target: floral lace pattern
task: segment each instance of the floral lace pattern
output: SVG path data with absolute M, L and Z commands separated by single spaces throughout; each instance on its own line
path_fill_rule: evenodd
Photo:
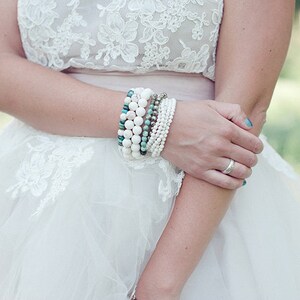
M 111 0 L 92 0 L 87 2 L 82 0 L 18 0 L 18 19 L 24 50 L 29 60 L 57 70 L 62 70 L 70 68 L 86 68 L 107 71 L 126 71 L 141 73 L 158 70 L 192 73 L 200 73 L 209 78 L 214 80 L 215 57 L 220 23 L 222 18 L 223 6 L 223 0 Z
M 51 139 L 45 135 L 34 135 L 26 141 L 27 149 L 26 156 L 16 173 L 16 183 L 8 188 L 7 192 L 12 194 L 12 198 L 16 198 L 23 194 L 28 194 L 33 197 L 42 199 L 39 206 L 34 215 L 39 215 L 46 206 L 54 202 L 59 194 L 65 190 L 72 176 L 74 169 L 78 168 L 91 159 L 95 151 L 91 146 L 94 141 L 93 139 L 78 138 L 74 139 L 68 139 L 63 137 L 59 137 L 55 139 Z

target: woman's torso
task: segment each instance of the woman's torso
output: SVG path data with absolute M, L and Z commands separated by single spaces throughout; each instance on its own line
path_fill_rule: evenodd
M 131 72 L 141 74 L 159 70 L 201 74 L 210 79 L 214 80 L 215 57 L 219 28 L 222 17 L 223 0 L 114 0 L 110 1 L 84 0 L 18 0 L 18 18 L 22 41 L 27 58 L 32 61 L 57 70 L 75 69 L 91 69 L 105 71 Z

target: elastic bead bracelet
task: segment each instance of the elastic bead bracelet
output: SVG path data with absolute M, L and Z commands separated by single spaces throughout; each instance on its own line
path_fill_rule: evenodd
M 148 109 L 148 111 L 146 117 L 145 124 L 143 128 L 144 129 L 143 134 L 141 146 L 141 153 L 142 155 L 146 155 L 148 150 L 148 144 L 153 126 L 156 124 L 158 116 L 158 109 L 160 104 L 163 99 L 167 97 L 167 93 L 161 93 L 158 97 L 155 93 Z M 146 133 L 144 135 L 144 132 L 148 132 Z
M 125 158 L 128 159 L 136 158 L 137 159 L 141 157 L 140 148 L 142 130 L 142 126 L 144 122 L 143 118 L 146 113 L 146 108 L 147 104 L 153 93 L 150 89 L 137 88 L 135 89 L 130 89 L 127 94 L 126 98 L 124 100 L 124 105 L 120 117 L 118 136 L 118 143 L 122 148 L 122 152 Z
M 173 97 L 172 99 L 167 98 L 162 101 L 162 102 L 159 108 L 159 111 L 157 123 L 153 128 L 153 130 L 150 141 L 149 142 L 149 149 L 151 153 L 152 157 L 158 157 L 163 150 L 166 141 L 170 126 L 172 122 L 176 107 L 176 101 Z

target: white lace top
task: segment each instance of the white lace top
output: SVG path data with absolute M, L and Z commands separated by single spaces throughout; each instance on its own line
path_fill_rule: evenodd
M 136 73 L 143 73 L 158 70 L 193 73 L 199 73 L 213 80 L 215 65 L 215 55 L 219 29 L 223 10 L 223 0 L 56 0 L 18 0 L 18 18 L 22 41 L 27 58 L 32 61 L 57 70 L 64 70 L 70 68 L 85 68 L 106 71 L 128 71 Z

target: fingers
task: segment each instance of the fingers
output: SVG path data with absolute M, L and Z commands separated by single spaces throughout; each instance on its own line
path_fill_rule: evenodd
M 228 121 L 224 120 L 223 126 L 219 129 L 220 133 L 221 136 L 235 144 L 245 149 L 257 154 L 261 152 L 263 149 L 263 143 L 258 137 L 251 133 L 235 125 Z
M 235 144 L 254 153 L 258 154 L 262 152 L 263 148 L 263 144 L 261 140 L 259 138 L 252 134 L 246 131 L 241 129 L 242 128 L 235 127 L 232 134 L 231 141 Z
M 230 144 L 227 149 L 223 152 L 223 156 L 233 160 L 245 166 L 246 167 L 250 168 L 254 167 L 257 163 L 258 161 L 257 155 L 252 152 L 253 151 L 247 150 L 239 146 L 234 144 Z
M 227 176 L 230 176 L 235 178 L 245 180 L 243 179 L 248 178 L 250 177 L 252 173 L 252 169 L 236 161 L 235 161 L 233 169 Z M 225 170 L 228 166 L 230 162 L 230 159 L 226 158 L 222 158 L 219 165 L 216 169 L 220 171 L 221 172 Z
M 238 126 L 246 130 L 249 130 L 254 127 L 251 121 L 243 111 L 240 105 L 238 104 L 234 104 L 215 101 L 212 101 L 212 103 L 209 103 L 209 106 L 213 107 L 218 113 L 224 117 Z
M 237 189 L 243 186 L 244 182 L 244 180 L 242 179 L 238 179 L 224 174 L 216 170 L 210 170 L 206 172 L 203 179 L 211 184 L 218 186 L 225 189 L 229 189 L 232 190 Z

